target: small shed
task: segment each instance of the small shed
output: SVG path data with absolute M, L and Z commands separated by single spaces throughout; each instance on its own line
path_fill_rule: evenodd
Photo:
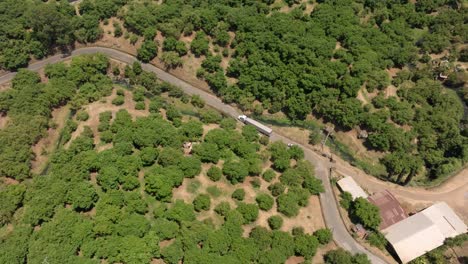
M 352 177 L 348 176 L 347 176 L 337 182 L 338 185 L 340 189 L 344 192 L 348 192 L 352 195 L 353 199 L 355 199 L 359 197 L 366 198 L 368 197 L 367 193 L 356 183 Z

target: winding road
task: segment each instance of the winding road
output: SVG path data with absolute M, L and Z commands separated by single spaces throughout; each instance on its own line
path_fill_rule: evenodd
M 337 245 L 353 253 L 365 253 L 374 264 L 386 263 L 387 262 L 367 250 L 354 240 L 347 230 L 341 218 L 329 179 L 329 174 L 331 165 L 328 159 L 321 156 L 309 148 L 274 132 L 271 136 L 271 141 L 281 141 L 296 144 L 302 147 L 305 154 L 305 158 L 315 166 L 316 174 L 322 181 L 326 191 L 320 195 L 320 201 L 325 222 L 328 228 L 333 229 L 333 236 Z M 343 174 L 353 176 L 357 181 L 370 190 L 374 190 L 391 189 L 396 195 L 424 201 L 436 201 L 443 200 L 452 205 L 448 195 L 452 192 L 434 193 L 428 191 L 421 196 L 417 193 L 405 188 L 383 182 L 365 174 L 343 161 L 339 161 L 334 166 L 337 170 Z M 224 103 L 217 97 L 207 92 L 197 88 L 165 71 L 150 64 L 141 64 L 144 70 L 153 72 L 162 80 L 180 87 L 189 95 L 198 95 L 205 100 L 207 104 L 223 113 L 236 119 L 240 113 L 233 107 Z M 68 57 L 62 54 L 56 55 L 30 65 L 28 69 L 33 71 L 37 71 L 49 64 L 65 61 L 71 57 L 86 54 L 102 53 L 113 59 L 124 63 L 131 64 L 138 60 L 133 56 L 128 54 L 114 49 L 101 47 L 87 47 L 74 50 Z M 462 179 L 462 182 L 454 185 L 454 190 L 458 190 L 462 197 L 468 189 L 468 182 L 465 177 L 456 177 Z M 12 80 L 16 73 L 9 73 L 0 77 L 0 84 L 7 82 Z M 462 211 L 465 202 L 462 202 Z M 461 172 L 466 174 L 466 170 Z

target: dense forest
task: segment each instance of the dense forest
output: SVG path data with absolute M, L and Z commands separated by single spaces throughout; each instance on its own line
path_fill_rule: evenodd
M 209 83 L 212 90 L 227 102 L 237 103 L 243 110 L 259 113 L 266 109 L 271 113 L 282 111 L 293 120 L 302 120 L 311 113 L 335 124 L 337 130 L 346 131 L 357 128 L 368 131 L 364 144 L 368 149 L 388 153 L 381 161 L 385 166 L 390 180 L 401 183 L 408 183 L 417 175 L 421 174 L 432 180 L 450 174 L 463 166 L 468 159 L 467 121 L 463 117 L 463 107 L 458 97 L 442 85 L 458 88 L 462 98 L 468 99 L 467 87 L 462 88 L 466 80 L 466 71 L 454 64 L 467 61 L 467 48 L 459 46 L 467 41 L 467 8 L 457 1 L 418 1 L 414 3 L 402 0 L 374 1 L 370 0 L 362 1 L 342 0 L 309 2 L 285 1 L 289 6 L 288 12 L 282 12 L 275 1 L 164 1 L 161 5 L 150 1 L 100 0 L 83 0 L 79 6 L 79 17 L 67 1 L 47 2 L 22 0 L 0 2 L 1 25 L 0 64 L 4 69 L 13 69 L 26 65 L 31 55 L 38 59 L 59 49 L 71 49 L 76 42 L 83 43 L 96 41 L 103 33 L 98 23 L 114 16 L 122 19 L 124 28 L 132 34 L 129 41 L 136 42 L 135 36 L 145 38 L 138 50 L 138 58 L 146 63 L 158 55 L 158 48 L 162 46 L 161 60 L 170 68 L 178 67 L 184 63 L 181 57 L 189 53 L 201 58 L 203 62 L 196 75 Z M 363 102 L 356 98 L 361 89 L 378 94 L 369 102 Z M 390 85 L 396 86 L 396 95 L 385 96 L 385 89 Z M 444 60 L 432 59 L 431 54 L 438 54 L 448 50 Z M 157 31 L 162 33 L 164 40 L 161 44 L 154 40 Z M 116 23 L 114 36 L 122 35 L 121 24 Z M 195 36 L 189 44 L 180 40 L 182 36 Z M 221 67 L 221 59 L 229 58 L 229 67 Z M 391 78 L 388 69 L 397 69 L 397 74 Z M 436 77 L 448 75 L 443 84 Z M 254 104 L 255 99 L 262 104 Z
M 100 263 L 102 259 L 110 263 L 150 263 L 152 259 L 161 259 L 166 263 L 250 263 L 284 263 L 290 256 L 300 256 L 309 262 L 320 246 L 328 244 L 332 239 L 331 229 L 318 229 L 308 233 L 299 225 L 289 229 L 282 228 L 284 219 L 297 216 L 301 207 L 307 206 L 311 195 L 318 195 L 323 189 L 321 182 L 315 178 L 313 165 L 304 160 L 302 149 L 296 146 L 290 147 L 281 142 L 270 143 L 267 137 L 259 135 L 254 126 L 239 127 L 236 121 L 206 107 L 204 102 L 197 96 L 189 97 L 179 88 L 159 81 L 154 74 L 142 71 L 139 63 L 122 70 L 102 55 L 89 55 L 73 58 L 70 64 L 60 63 L 47 66 L 44 72 L 46 79 L 33 72 L 21 70 L 12 82 L 11 88 L 2 93 L 2 111 L 11 118 L 6 127 L 1 130 L 2 150 L 1 164 L 2 174 L 17 181 L 0 183 L 0 263 Z M 49 164 L 41 175 L 30 174 L 30 164 L 34 157 L 30 147 L 44 136 L 47 128 L 53 125 L 51 110 L 71 104 L 72 118 L 67 121 L 55 151 L 50 154 Z M 146 116 L 136 118 L 125 108 L 113 112 L 87 113 L 85 106 L 93 102 L 110 102 L 116 106 L 122 105 L 126 93 L 123 87 L 115 90 L 111 79 L 124 74 L 134 83 L 128 88 L 137 109 L 149 112 Z M 365 255 L 353 255 L 343 250 L 333 250 L 324 255 L 325 263 L 370 263 Z M 176 199 L 172 196 L 188 180 L 187 190 L 194 197 L 187 201 Z M 80 123 L 89 119 L 92 114 L 99 116 L 95 129 L 84 125 L 79 129 Z M 271 211 L 276 212 L 268 218 L 267 226 L 256 225 L 261 213 Z M 218 189 L 217 181 L 235 191 L 220 196 L 224 190 Z M 190 154 L 182 150 L 183 142 L 194 142 Z M 206 177 L 212 186 L 199 186 L 199 177 Z M 246 190 L 254 191 L 253 201 L 247 201 Z M 115 92 L 114 99 L 106 99 Z

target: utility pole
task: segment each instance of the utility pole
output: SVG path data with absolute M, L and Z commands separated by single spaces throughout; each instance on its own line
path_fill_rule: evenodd
M 325 138 L 322 142 L 322 154 L 324 151 L 324 147 L 328 138 L 333 131 L 333 127 L 329 126 L 327 126 L 325 130 L 327 133 L 326 137 Z

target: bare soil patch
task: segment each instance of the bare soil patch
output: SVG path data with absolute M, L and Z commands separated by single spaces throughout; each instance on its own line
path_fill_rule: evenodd
M 366 95 L 365 94 L 364 89 L 366 88 L 362 88 L 358 91 L 356 99 L 357 98 L 360 101 L 365 105 L 365 104 L 369 104 L 370 102 Z
M 52 117 L 51 121 L 56 124 L 56 128 L 49 128 L 47 131 L 46 136 L 40 139 L 32 148 L 35 158 L 31 163 L 31 171 L 37 174 L 41 172 L 46 165 L 50 154 L 55 149 L 57 142 L 60 138 L 60 134 L 68 118 L 70 110 L 70 106 L 63 106 L 52 111 Z
M 2 92 L 11 88 L 11 83 L 9 82 L 5 82 L 7 83 L 0 84 L 0 92 Z
M 7 124 L 10 119 L 7 115 L 0 115 L 0 129 L 1 129 L 5 128 Z
M 2 184 L 7 185 L 18 185 L 19 183 L 19 181 L 12 178 L 6 177 L 2 177 L 1 180 Z
M 385 93 L 385 98 L 388 98 L 392 96 L 397 97 L 398 97 L 397 94 L 397 88 L 393 85 L 389 85 L 385 90 L 384 95 Z

